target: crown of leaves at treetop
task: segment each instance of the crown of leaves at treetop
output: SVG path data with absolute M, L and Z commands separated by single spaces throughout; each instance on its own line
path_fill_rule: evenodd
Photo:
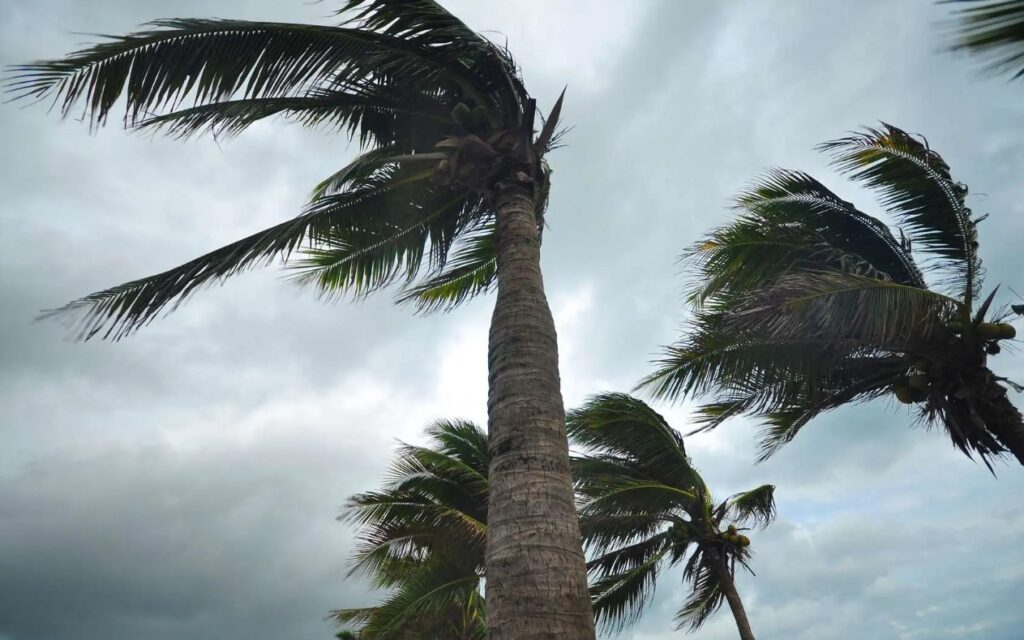
M 425 311 L 448 309 L 491 289 L 495 280 L 494 195 L 498 180 L 511 179 L 532 190 L 541 229 L 550 173 L 542 157 L 557 144 L 561 96 L 535 137 L 535 106 L 508 51 L 483 38 L 433 0 L 350 0 L 339 12 L 346 19 L 337 26 L 203 19 L 159 20 L 144 31 L 111 39 L 61 59 L 13 67 L 4 84 L 19 99 L 50 100 L 65 117 L 81 108 L 81 117 L 95 127 L 103 124 L 122 98 L 125 105 L 124 126 L 181 137 L 204 133 L 222 137 L 235 136 L 262 119 L 277 115 L 302 125 L 340 132 L 358 140 L 363 151 L 356 159 L 317 185 L 302 214 L 167 271 L 95 293 L 43 315 L 71 317 L 82 339 L 98 335 L 116 340 L 149 323 L 163 310 L 171 310 L 201 288 L 252 267 L 301 253 L 305 257 L 293 264 L 295 281 L 315 285 L 324 295 L 361 297 L 393 284 L 400 288 L 396 298 Z

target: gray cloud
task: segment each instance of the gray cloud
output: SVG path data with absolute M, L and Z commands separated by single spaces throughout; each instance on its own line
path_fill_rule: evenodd
M 415 318 L 383 297 L 356 305 L 329 304 L 281 282 L 280 272 L 253 273 L 201 294 L 180 310 L 120 344 L 70 344 L 58 325 L 31 323 L 36 310 L 173 264 L 296 212 L 310 186 L 345 162 L 352 151 L 344 140 L 269 122 L 226 144 L 151 139 L 110 128 L 96 134 L 44 112 L 5 104 L 0 249 L 0 429 L 0 638 L 327 638 L 327 610 L 369 601 L 365 583 L 343 576 L 352 533 L 332 519 L 344 497 L 379 482 L 396 438 L 415 441 L 424 422 L 444 415 L 484 420 L 487 299 L 447 316 Z M 811 146 L 879 118 L 925 134 L 972 190 L 975 210 L 994 214 L 981 228 L 989 284 L 1021 282 L 1018 239 L 1024 231 L 1024 188 L 1016 177 L 1024 163 L 1024 113 L 1017 85 L 977 78 L 968 62 L 935 52 L 934 21 L 942 15 L 930 2 L 618 3 L 478 3 L 452 2 L 472 25 L 508 39 L 542 105 L 569 84 L 566 117 L 575 127 L 558 153 L 543 265 L 559 327 L 565 396 L 572 405 L 593 391 L 631 388 L 659 346 L 674 340 L 683 315 L 677 254 L 704 230 L 725 220 L 728 199 L 766 165 L 807 169 L 870 212 L 879 212 L 869 195 L 838 179 Z M 753 467 L 755 426 L 741 421 L 690 441 L 690 450 L 710 483 L 724 495 L 770 480 L 779 486 L 781 522 L 755 539 L 757 576 L 740 580 L 756 630 L 765 638 L 1010 638 L 1022 624 L 1023 557 L 1014 544 L 1024 533 L 1020 470 L 1004 464 L 996 480 L 952 450 L 941 435 L 910 428 L 910 415 L 883 405 L 847 408 L 818 420 L 773 460 Z M 0 61 L 11 63 L 61 54 L 88 40 L 69 32 L 123 32 L 157 16 L 210 15 L 209 2 L 15 1 L 0 6 Z M 217 4 L 217 16 L 323 22 L 333 5 L 234 0 Z M 681 590 L 676 576 L 667 575 L 648 616 L 623 637 L 668 639 Z M 736 637 L 725 611 L 700 634 L 706 639 Z M 996 360 L 998 370 L 1022 378 L 1019 352 Z M 685 430 L 687 405 L 660 409 Z

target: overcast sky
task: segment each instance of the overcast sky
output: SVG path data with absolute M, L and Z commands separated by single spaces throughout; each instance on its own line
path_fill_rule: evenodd
M 274 120 L 222 145 L 206 137 L 184 143 L 60 121 L 55 113 L 0 105 L 0 221 L 0 640 L 318 640 L 333 636 L 328 610 L 373 602 L 363 582 L 344 577 L 353 532 L 333 519 L 346 496 L 379 485 L 397 439 L 415 442 L 434 417 L 465 417 L 486 423 L 486 333 L 493 298 L 479 300 L 453 313 L 423 318 L 391 305 L 387 295 L 356 305 L 327 303 L 282 281 L 280 270 L 250 273 L 197 296 L 187 306 L 121 343 L 73 343 L 58 324 L 32 323 L 35 311 L 175 264 L 297 213 L 312 185 L 344 164 L 354 151 L 343 139 Z M 703 231 L 726 220 L 728 200 L 768 165 L 807 170 L 864 210 L 880 214 L 872 198 L 830 172 L 812 145 L 881 120 L 924 134 L 971 190 L 971 207 L 990 216 L 979 228 L 988 282 L 1024 288 L 1019 244 L 1024 228 L 1024 84 L 977 76 L 971 61 L 938 52 L 935 24 L 944 12 L 926 0 L 744 2 L 569 0 L 449 1 L 445 5 L 516 53 L 530 89 L 547 108 L 566 83 L 567 146 L 550 156 L 555 175 L 542 265 L 559 332 L 564 397 L 570 407 L 598 390 L 628 390 L 646 372 L 659 347 L 674 340 L 684 313 L 677 255 Z M 942 433 L 913 428 L 909 412 L 884 403 L 845 409 L 818 419 L 774 459 L 755 467 L 755 427 L 741 420 L 689 441 L 689 450 L 712 487 L 724 495 L 769 481 L 777 485 L 780 519 L 767 533 L 752 535 L 756 574 L 738 581 L 755 631 L 763 639 L 854 640 L 949 638 L 1019 640 L 1024 623 L 1024 471 L 1005 463 L 996 478 L 953 450 Z M 0 64 L 59 56 L 93 39 L 80 33 L 122 33 L 154 17 L 222 17 L 328 23 L 338 0 L 5 0 L 0 6 Z M 651 610 L 623 638 L 676 639 L 671 619 L 685 595 L 678 574 L 664 574 Z M 695 638 L 734 639 L 736 629 L 725 609 Z M 998 373 L 1024 379 L 1024 356 L 1006 351 L 994 362 Z M 678 428 L 687 429 L 687 406 L 658 406 Z

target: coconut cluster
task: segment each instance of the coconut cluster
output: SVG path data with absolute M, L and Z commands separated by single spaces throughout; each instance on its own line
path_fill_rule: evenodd
M 735 525 L 729 525 L 726 531 L 719 534 L 720 539 L 728 543 L 741 547 L 746 547 L 750 545 L 750 540 L 747 536 L 739 534 Z
M 919 371 L 903 378 L 894 383 L 892 387 L 892 392 L 901 403 L 910 404 L 922 402 L 927 399 L 933 383 L 940 382 L 942 378 L 940 366 L 923 362 L 914 365 Z M 1002 340 L 1010 340 L 1016 338 L 1016 330 L 1013 325 L 1006 323 L 979 323 L 975 325 L 969 325 L 977 339 L 981 341 L 985 352 L 991 355 L 997 354 L 1002 350 L 998 343 Z M 959 322 L 951 322 L 946 326 L 955 336 L 962 336 L 965 332 L 964 324 Z

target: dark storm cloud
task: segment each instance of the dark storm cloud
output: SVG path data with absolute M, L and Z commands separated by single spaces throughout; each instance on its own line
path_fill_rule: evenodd
M 5 104 L 0 249 L 0 407 L 0 638 L 22 640 L 153 638 L 327 638 L 326 611 L 369 601 L 365 583 L 343 577 L 352 532 L 332 520 L 345 496 L 379 482 L 396 438 L 415 439 L 424 422 L 440 416 L 484 417 L 487 299 L 448 316 L 415 318 L 383 297 L 356 305 L 327 304 L 280 281 L 280 272 L 254 273 L 200 294 L 180 310 L 120 344 L 70 344 L 57 325 L 31 323 L 34 312 L 90 291 L 159 270 L 295 213 L 311 185 L 344 163 L 352 151 L 344 140 L 271 122 L 222 145 L 205 138 L 184 144 L 106 129 L 91 137 L 83 125 Z M 1024 112 L 1018 86 L 976 78 L 969 63 L 935 52 L 934 22 L 940 15 L 930 2 L 601 3 L 582 16 L 575 2 L 474 3 L 452 3 L 473 25 L 510 44 L 542 106 L 569 83 L 565 117 L 575 126 L 553 158 L 555 186 L 545 241 L 545 276 L 559 325 L 565 396 L 570 405 L 601 389 L 629 389 L 659 346 L 673 340 L 683 315 L 677 255 L 704 230 L 725 221 L 728 199 L 766 165 L 806 169 L 870 212 L 878 212 L 869 195 L 839 179 L 810 147 L 879 118 L 925 134 L 972 190 L 974 210 L 994 214 L 980 229 L 989 282 L 1024 283 L 1016 240 L 1024 230 L 1024 187 L 1016 178 L 1024 164 Z M 743 421 L 689 441 L 696 464 L 722 496 L 768 481 L 779 485 L 780 523 L 755 539 L 757 577 L 741 580 L 755 627 L 765 638 L 1010 638 L 1024 622 L 1014 604 L 1024 597 L 1023 557 L 1013 544 L 1024 534 L 1020 469 L 1002 465 L 998 481 L 951 450 L 941 434 L 912 430 L 907 413 L 881 406 L 849 408 L 818 420 L 770 462 L 753 467 L 755 426 Z M 3 4 L 0 60 L 8 63 L 61 54 L 91 39 L 68 32 L 120 33 L 157 16 L 209 16 L 323 22 L 334 4 L 237 0 L 217 3 L 46 0 Z M 667 639 L 682 590 L 668 576 L 648 617 L 625 637 Z M 700 635 L 711 640 L 736 636 L 725 612 Z M 1024 377 L 1019 353 L 995 361 L 1001 372 Z M 687 407 L 659 407 L 684 431 Z

